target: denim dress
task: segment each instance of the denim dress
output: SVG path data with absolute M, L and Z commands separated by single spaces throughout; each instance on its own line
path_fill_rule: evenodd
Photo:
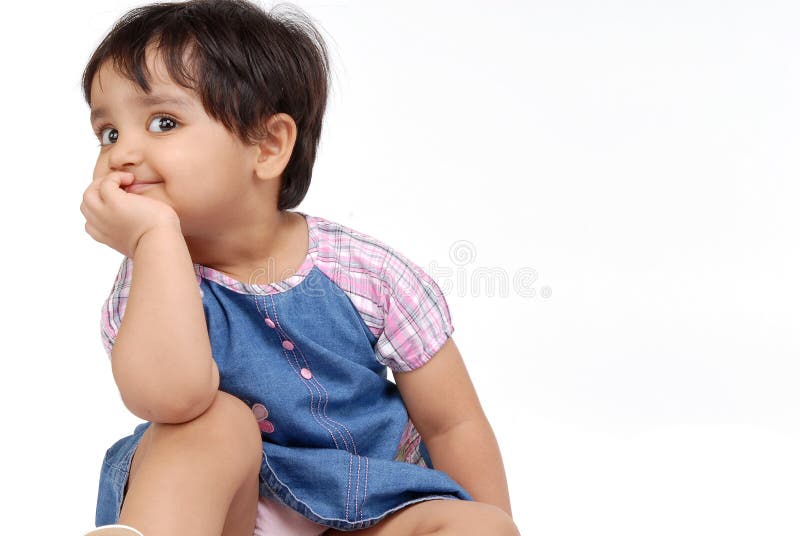
M 262 433 L 263 456 L 260 474 L 260 495 L 282 503 L 316 524 L 347 531 L 371 527 L 396 510 L 418 502 L 432 499 L 473 500 L 471 496 L 447 474 L 434 468 L 423 440 L 410 419 L 396 385 L 387 378 L 387 368 L 401 372 L 414 370 L 430 360 L 453 332 L 449 309 L 438 284 L 423 270 L 399 252 L 372 237 L 326 219 L 301 213 L 308 225 L 308 251 L 302 266 L 290 278 L 270 284 L 243 283 L 211 268 L 194 264 L 213 354 L 220 372 L 220 390 L 239 398 L 252 409 Z M 101 469 L 96 516 L 97 526 L 117 522 L 133 454 L 149 422 L 144 422 L 108 449 Z M 109 359 L 130 288 L 134 262 L 125 257 L 101 314 L 101 334 Z

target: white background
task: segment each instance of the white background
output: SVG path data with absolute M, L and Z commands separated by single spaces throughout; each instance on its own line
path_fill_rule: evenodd
M 336 74 L 311 190 L 299 208 L 380 238 L 431 271 L 446 291 L 459 347 L 502 449 L 516 521 L 523 535 L 784 535 L 800 533 L 799 321 L 798 186 L 800 11 L 795 2 L 741 1 L 460 2 L 298 1 L 323 30 Z M 91 176 L 97 149 L 80 91 L 80 75 L 94 47 L 118 16 L 138 3 L 103 1 L 12 3 L 5 7 L 2 22 L 2 218 L 3 434 L 0 476 L 5 497 L 0 534 L 81 534 L 93 526 L 99 470 L 104 451 L 141 421 L 125 410 L 99 338 L 100 307 L 110 289 L 122 256 L 86 235 L 79 202 Z

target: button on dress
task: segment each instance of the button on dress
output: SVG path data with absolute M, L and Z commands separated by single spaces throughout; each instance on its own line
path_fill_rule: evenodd
M 454 331 L 445 297 L 431 277 L 404 255 L 372 237 L 326 219 L 299 212 L 308 225 L 308 251 L 302 266 L 290 278 L 270 284 L 258 284 L 258 272 L 251 282 L 240 282 L 212 268 L 194 264 L 213 355 L 220 372 L 220 389 L 239 398 L 252 409 L 261 429 L 264 455 L 260 472 L 260 497 L 283 504 L 324 529 L 354 530 L 370 527 L 398 509 L 424 500 L 473 498 L 447 474 L 434 468 L 426 447 L 409 416 L 396 385 L 387 379 L 387 368 L 402 372 L 416 369 L 430 360 Z M 133 453 L 148 423 L 144 423 L 107 450 L 101 473 L 96 524 L 111 524 L 117 521 Z M 125 257 L 102 310 L 101 333 L 109 359 L 116 333 L 123 317 L 133 269 L 132 259 Z

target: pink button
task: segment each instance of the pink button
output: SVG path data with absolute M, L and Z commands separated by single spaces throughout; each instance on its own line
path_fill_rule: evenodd
M 264 320 L 267 325 L 271 328 L 275 328 L 275 325 L 273 321 L 268 317 L 267 316 Z
M 252 410 L 258 420 L 262 420 L 268 418 L 269 414 L 268 410 L 263 404 L 257 403 L 252 408 Z
M 286 349 L 289 350 L 293 350 L 294 346 L 292 342 L 287 340 L 286 340 L 282 342 L 282 346 Z
M 275 428 L 272 422 L 267 420 L 265 421 L 260 421 L 259 423 L 260 430 L 266 433 L 270 433 L 274 432 Z
M 313 376 L 310 370 L 306 368 L 302 368 L 301 371 L 301 376 L 309 381 Z

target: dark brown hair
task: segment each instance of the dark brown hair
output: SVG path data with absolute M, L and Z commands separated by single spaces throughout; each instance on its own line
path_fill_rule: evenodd
M 267 11 L 246 0 L 191 0 L 177 3 L 154 3 L 134 8 L 119 18 L 91 56 L 83 73 L 82 86 L 85 100 L 91 107 L 91 85 L 97 70 L 108 59 L 120 75 L 135 83 L 146 93 L 150 93 L 150 74 L 145 63 L 145 52 L 151 44 L 163 60 L 173 82 L 198 94 L 206 112 L 246 144 L 258 143 L 266 134 L 266 122 L 275 113 L 287 113 L 297 124 L 297 137 L 292 154 L 283 172 L 277 210 L 295 208 L 307 194 L 320 137 L 330 81 L 328 53 L 323 38 L 300 8 L 283 2 Z M 277 10 L 282 7 L 289 8 L 285 15 Z

